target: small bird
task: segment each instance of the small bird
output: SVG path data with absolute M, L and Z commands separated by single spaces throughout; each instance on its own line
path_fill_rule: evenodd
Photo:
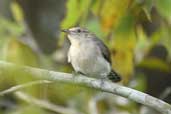
M 98 38 L 92 33 L 86 29 L 79 27 L 72 27 L 74 28 L 66 29 L 62 30 L 62 32 L 65 32 L 71 44 L 71 45 L 68 52 L 68 62 L 71 63 L 74 69 L 77 73 L 80 73 L 85 75 L 95 77 L 93 78 L 105 79 L 107 78 L 114 82 L 117 82 L 121 80 L 121 78 L 112 68 L 110 54 L 109 50 L 105 44 Z

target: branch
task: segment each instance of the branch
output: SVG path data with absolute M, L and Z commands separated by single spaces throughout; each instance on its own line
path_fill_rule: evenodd
M 4 96 L 3 95 L 11 93 L 21 89 L 23 89 L 30 86 L 42 84 L 47 84 L 51 83 L 51 81 L 45 80 L 37 80 L 39 81 L 34 81 L 27 83 L 14 86 L 13 86 L 10 88 L 0 92 L 0 96 Z
M 95 98 L 94 97 L 90 99 L 89 103 L 88 107 L 89 105 L 89 113 L 92 114 L 98 114 L 97 106 L 97 102 Z
M 0 71 L 3 72 L 3 71 L 8 72 L 12 71 L 9 69 L 13 68 L 19 71 L 21 71 L 27 74 L 29 74 L 45 80 L 55 81 L 76 84 L 80 84 L 89 87 L 101 90 L 102 91 L 118 95 L 129 99 L 134 101 L 138 103 L 140 103 L 155 109 L 164 114 L 171 114 L 171 105 L 159 99 L 153 97 L 149 95 L 139 91 L 126 87 L 120 85 L 107 81 L 103 81 L 103 84 L 102 81 L 97 79 L 86 77 L 82 75 L 74 76 L 72 74 L 57 72 L 40 69 L 36 68 L 20 66 L 15 65 L 11 63 L 4 62 L 0 62 Z
M 43 100 L 37 99 L 31 96 L 19 91 L 18 91 L 14 93 L 16 94 L 15 95 L 19 98 L 23 100 L 28 103 L 33 104 L 42 108 L 44 108 L 52 111 L 57 113 L 66 114 L 82 114 L 82 113 L 77 111 L 73 109 L 67 108 L 53 104 L 45 100 Z
M 92 114 L 98 114 L 98 109 L 97 105 L 98 101 L 99 101 L 108 97 L 108 96 L 105 95 L 107 94 L 101 93 L 99 94 L 98 94 L 92 97 L 89 102 L 88 107 L 89 105 L 89 113 Z

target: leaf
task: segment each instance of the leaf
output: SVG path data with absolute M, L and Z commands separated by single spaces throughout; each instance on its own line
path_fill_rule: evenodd
M 0 34 L 6 36 L 11 36 L 9 35 L 14 36 L 19 36 L 23 33 L 24 29 L 25 28 L 21 25 L 19 25 L 15 23 L 0 17 Z
M 100 23 L 98 19 L 90 19 L 92 20 L 88 20 L 85 26 L 87 28 L 91 31 L 96 34 L 97 37 L 101 39 L 105 37 L 105 36 L 100 25 Z
M 67 28 L 75 25 L 78 24 L 79 21 L 85 21 L 88 13 L 88 9 L 91 2 L 91 0 L 68 0 L 67 5 L 67 14 L 65 18 L 61 24 L 62 29 L 63 28 Z M 82 19 L 84 20 L 81 20 Z
M 152 21 L 151 16 L 151 12 L 153 5 L 154 1 L 152 0 L 146 0 L 143 2 L 145 2 L 143 6 L 143 9 L 146 15 L 148 20 L 151 21 Z
M 115 33 L 119 35 L 121 35 L 126 34 L 131 32 L 133 28 L 135 20 L 134 18 L 135 18 L 132 14 L 128 12 L 128 13 L 122 16 L 118 22 L 118 23 L 115 29 Z
M 18 23 L 22 23 L 23 21 L 23 17 L 24 19 L 23 13 L 21 8 L 17 2 L 13 1 L 11 4 L 11 9 L 13 16 Z
M 168 53 L 168 60 L 171 61 L 171 44 L 170 46 L 171 42 L 171 27 L 166 24 L 163 24 L 163 22 L 156 32 L 154 32 L 151 38 L 151 41 L 152 45 L 159 44 L 163 45 L 166 49 Z
M 141 62 L 138 66 L 140 67 L 144 67 L 145 68 L 158 70 L 166 72 L 169 72 L 170 70 L 170 69 L 169 65 L 160 59 L 153 57 L 151 57 L 147 59 L 143 59 L 145 60 Z
M 4 48 L 5 48 L 5 53 L 4 51 L 5 56 L 5 60 L 18 64 L 23 65 L 34 66 L 34 67 L 38 66 L 38 59 L 39 61 L 38 57 L 35 52 L 32 51 L 32 49 L 18 40 L 14 38 L 11 38 Z
M 26 106 L 21 104 L 14 110 L 9 111 L 9 113 L 7 114 L 47 114 L 46 111 L 39 107 L 34 105 L 28 105 Z
M 61 25 L 62 25 L 62 28 L 66 28 L 72 26 L 77 23 L 77 22 L 80 17 L 80 10 L 78 10 L 79 6 L 78 2 L 76 1 L 78 0 L 68 0 L 66 7 L 67 7 L 67 14 Z
M 166 25 L 162 25 L 160 29 L 161 29 L 160 36 L 161 38 L 160 43 L 164 45 L 166 48 L 168 52 L 168 58 L 171 62 L 171 27 L 169 27 Z
M 117 25 L 118 22 L 121 17 L 126 13 L 128 6 L 130 2 L 130 0 L 122 0 L 122 2 L 117 0 L 105 0 L 107 1 L 102 1 L 103 3 L 100 13 L 100 19 L 103 30 L 107 32 Z
M 117 50 L 115 55 L 112 55 L 112 57 L 113 67 L 118 74 L 120 74 L 123 80 L 121 81 L 125 84 L 127 84 L 132 76 L 134 71 L 133 55 L 133 52 L 131 50 L 127 49 L 125 51 L 120 49 L 120 50 L 116 48 L 115 49 Z
M 118 71 L 120 73 L 124 80 L 123 80 L 125 84 L 129 82 L 129 80 L 131 77 L 134 71 L 134 60 L 133 62 L 134 54 L 134 49 L 136 45 L 136 38 L 134 28 L 134 17 L 130 14 L 128 14 L 123 17 L 122 18 L 119 22 L 118 26 L 116 28 L 114 36 L 111 42 L 110 43 L 110 47 L 113 48 L 111 49 L 117 53 L 112 53 L 112 59 L 114 64 L 113 65 L 117 72 Z
M 18 25 L 15 23 L 5 19 L 1 17 L 0 18 L 0 56 L 1 54 L 0 59 L 3 59 L 4 58 L 4 54 L 2 53 L 4 53 L 4 49 L 3 48 L 6 43 L 9 39 L 9 38 L 14 37 L 18 37 L 22 35 L 20 34 L 22 34 L 24 30 L 23 26 Z
M 148 38 L 144 31 L 143 32 L 143 28 L 140 26 L 139 25 L 136 29 L 137 39 L 136 45 L 134 53 L 135 53 L 135 63 L 137 63 L 141 62 L 144 58 L 144 57 L 149 51 L 150 47 L 152 43 L 151 42 Z
M 161 16 L 162 16 L 168 20 L 170 20 L 171 18 L 171 0 L 156 0 L 155 3 L 156 3 L 156 7 Z
M 100 12 L 101 7 L 103 3 L 102 0 L 93 0 L 92 5 L 92 11 L 94 15 L 98 16 Z
M 140 91 L 145 92 L 147 88 L 147 80 L 145 75 L 141 73 L 136 73 L 136 77 L 135 80 L 131 81 L 129 87 L 133 88 Z

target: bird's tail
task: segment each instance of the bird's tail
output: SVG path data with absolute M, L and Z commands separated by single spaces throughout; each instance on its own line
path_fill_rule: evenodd
M 108 76 L 109 79 L 113 82 L 117 82 L 121 81 L 121 77 L 118 75 L 119 74 L 114 71 L 112 69 Z

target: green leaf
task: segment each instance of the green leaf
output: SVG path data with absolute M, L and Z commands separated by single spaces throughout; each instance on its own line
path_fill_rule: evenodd
M 47 114 L 47 112 L 41 108 L 38 107 L 33 105 L 29 105 L 25 106 L 21 104 L 21 105 L 14 110 L 13 109 L 10 113 L 9 111 L 8 114 Z
M 171 0 L 156 0 L 156 7 L 161 16 L 162 16 L 168 20 L 170 20 L 171 18 Z
M 120 19 L 115 31 L 117 35 L 118 34 L 124 34 L 125 33 L 126 34 L 130 32 L 131 30 L 132 32 L 132 28 L 134 25 L 135 20 L 133 15 L 129 13 L 125 14 L 127 15 L 122 16 L 122 18 Z
M 5 60 L 18 64 L 23 65 L 27 65 L 37 67 L 38 65 L 39 60 L 37 54 L 29 47 L 21 42 L 15 38 L 11 38 L 4 48 L 6 48 L 3 50 L 5 50 L 4 52 Z
M 142 26 L 137 26 L 136 31 L 137 35 L 137 39 L 136 46 L 134 51 L 135 55 L 135 63 L 137 63 L 141 62 L 144 58 L 145 54 L 149 51 L 151 45 L 151 41 L 149 40 L 147 36 L 143 30 Z
M 11 9 L 13 16 L 17 22 L 22 24 L 24 18 L 22 10 L 18 3 L 15 1 L 11 3 Z
M 136 37 L 134 29 L 134 16 L 133 16 L 129 13 L 124 16 L 123 16 L 119 22 L 118 26 L 116 28 L 114 36 L 111 42 L 110 43 L 110 47 L 112 47 L 113 48 L 115 52 L 112 57 L 113 63 L 114 68 L 123 76 L 124 76 L 124 80 L 123 81 L 124 83 L 128 83 L 134 71 L 134 60 L 133 62 L 134 55 L 134 51 L 136 44 Z
M 14 36 L 19 36 L 23 33 L 24 29 L 24 26 L 16 24 L 17 23 L 12 22 L 1 17 L 0 18 L 0 37 L 1 35 L 6 36 L 11 36 L 9 35 Z
M 161 71 L 168 72 L 170 71 L 170 69 L 169 65 L 160 59 L 154 57 L 150 57 L 152 58 L 144 59 L 144 61 L 143 61 L 137 66 L 146 68 L 151 69 L 155 69 L 156 71 L 156 69 Z
M 153 0 L 145 0 L 144 3 L 145 1 L 143 8 L 144 11 L 146 15 L 148 20 L 151 21 L 152 21 L 151 18 L 151 12 L 153 5 L 154 1 L 153 3 Z
M 155 32 L 153 34 L 151 38 L 152 43 L 151 41 L 152 44 L 153 42 L 153 45 L 158 44 L 159 44 L 163 45 L 166 49 L 168 53 L 168 60 L 171 61 L 171 27 L 166 24 L 161 24 L 160 28 Z
M 67 14 L 65 18 L 61 24 L 62 29 L 63 28 L 67 28 L 75 25 L 79 23 L 78 22 L 82 21 L 82 22 L 86 20 L 88 12 L 89 7 L 91 2 L 91 0 L 68 0 L 67 5 Z
M 94 33 L 101 39 L 105 37 L 104 33 L 101 28 L 100 23 L 98 19 L 90 19 L 92 20 L 88 20 L 86 25 L 84 26 Z
M 21 36 L 21 33 L 22 35 L 24 31 L 24 27 L 8 20 L 4 18 L 0 17 L 0 56 L 1 54 L 0 59 L 3 59 L 4 46 L 11 37 L 17 37 Z
M 166 26 L 168 25 L 163 25 L 161 28 L 161 33 L 160 31 L 161 39 L 160 43 L 164 45 L 166 48 L 168 52 L 168 59 L 171 60 L 171 27 Z

